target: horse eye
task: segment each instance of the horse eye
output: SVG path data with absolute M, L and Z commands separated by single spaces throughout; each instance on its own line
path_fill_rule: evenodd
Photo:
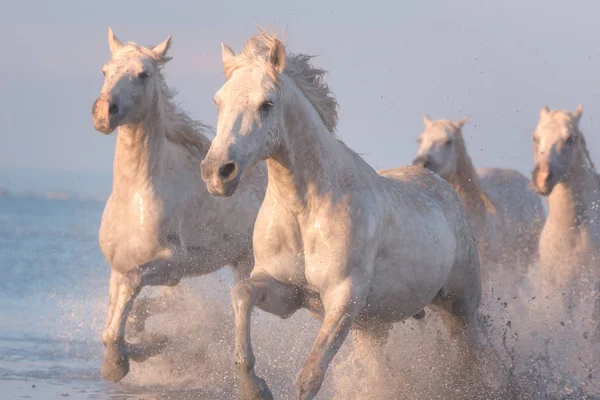
M 144 80 L 145 79 L 149 76 L 148 72 L 144 71 L 138 74 L 138 79 Z
M 447 140 L 444 144 L 445 147 L 449 147 L 452 143 L 452 142 L 451 140 Z
M 105 76 L 106 76 L 106 71 L 105 70 L 101 70 L 102 75 Z
M 273 105 L 273 103 L 269 101 L 265 101 L 260 105 L 259 110 L 260 112 L 264 113 L 270 110 L 270 109 Z
M 574 140 L 573 136 L 569 136 L 566 141 L 567 144 L 570 145 L 572 144 Z

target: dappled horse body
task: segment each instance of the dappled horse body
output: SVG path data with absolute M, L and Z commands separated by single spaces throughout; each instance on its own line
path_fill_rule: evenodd
M 600 320 L 600 239 L 600 179 L 586 145 L 585 138 L 579 128 L 579 122 L 583 111 L 580 104 L 574 112 L 563 110 L 549 110 L 546 105 L 541 109 L 539 122 L 533 135 L 535 168 L 532 173 L 532 178 L 535 189 L 543 196 L 548 196 L 549 214 L 542 231 L 539 244 L 541 276 L 545 283 L 551 287 L 557 289 L 557 293 L 566 293 L 567 301 L 567 308 L 574 306 L 580 300 L 596 302 L 596 308 L 591 321 L 592 327 L 596 329 L 596 338 L 600 340 L 600 331 L 598 327 Z
M 467 152 L 462 131 L 466 118 L 454 121 L 444 119 L 433 121 L 426 115 L 424 119 L 425 130 L 418 137 L 419 146 L 418 155 L 413 164 L 427 168 L 437 173 L 450 183 L 459 194 L 464 205 L 471 229 L 476 238 L 484 277 L 499 268 L 503 271 L 513 269 L 517 276 L 525 275 L 529 267 L 537 261 L 539 236 L 545 219 L 545 211 L 540 197 L 531 189 L 529 180 L 519 172 L 510 169 L 488 168 L 476 170 Z
M 351 329 L 377 333 L 381 327 L 414 316 L 423 317 L 422 309 L 430 304 L 441 306 L 447 324 L 459 327 L 464 345 L 476 340 L 476 314 L 481 295 L 478 254 L 459 197 L 449 184 L 432 172 L 412 166 L 377 172 L 336 137 L 337 103 L 323 80 L 324 71 L 310 65 L 310 56 L 286 53 L 283 43 L 276 36 L 262 31 L 249 40 L 239 56 L 223 44 L 224 70 L 227 80 L 215 97 L 218 113 L 217 134 L 202 165 L 202 175 L 210 192 L 220 196 L 233 196 L 239 184 L 258 162 L 266 159 L 269 178 L 266 195 L 255 225 L 253 245 L 256 262 L 250 279 L 239 282 L 232 290 L 235 323 L 236 357 L 240 380 L 240 394 L 243 399 L 271 399 L 272 395 L 265 381 L 256 375 L 250 335 L 250 316 L 254 306 L 286 319 L 302 307 L 322 319 L 322 326 L 296 382 L 299 399 L 312 399 L 319 391 L 328 367 Z
M 266 177 L 264 164 L 258 167 L 238 193 L 229 202 L 209 195 L 198 171 L 201 162 L 210 146 L 210 128 L 192 120 L 171 101 L 174 94 L 167 86 L 161 72 L 162 65 L 170 59 L 166 55 L 171 38 L 153 48 L 146 48 L 133 43 L 121 44 L 109 28 L 109 42 L 112 58 L 103 68 L 105 79 L 101 93 L 92 110 L 96 130 L 108 134 L 118 128 L 114 165 L 113 189 L 104 209 L 99 235 L 100 246 L 111 267 L 109 307 L 107 322 L 102 338 L 106 347 L 102 369 L 103 377 L 118 382 L 129 371 L 129 359 L 140 361 L 161 350 L 165 343 L 125 343 L 126 320 L 142 287 L 147 285 L 176 286 L 182 278 L 210 273 L 227 265 L 232 265 L 236 281 L 248 276 L 253 266 L 251 235 L 255 219 L 265 193 Z M 147 303 L 141 313 L 146 314 Z

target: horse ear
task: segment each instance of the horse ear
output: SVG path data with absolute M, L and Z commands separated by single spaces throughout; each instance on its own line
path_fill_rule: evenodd
M 268 58 L 269 63 L 279 72 L 283 71 L 285 67 L 286 57 L 285 46 L 280 40 L 276 39 L 272 48 L 269 53 Z
M 172 37 L 170 34 L 167 39 L 161 43 L 152 48 L 152 52 L 158 55 L 162 60 L 167 61 L 171 60 L 171 58 L 169 57 L 165 57 L 169 49 L 171 44 Z
M 122 44 L 116 36 L 115 36 L 111 27 L 109 27 L 108 32 L 108 41 L 111 54 L 113 54 L 122 47 Z
M 580 122 L 579 121 L 582 115 L 583 109 L 583 108 L 582 104 L 579 104 L 575 111 L 572 114 L 572 115 L 576 122 Z
M 423 118 L 424 125 L 427 129 L 428 128 L 432 125 L 432 122 L 430 118 L 426 113 Z
M 227 64 L 230 61 L 235 57 L 235 54 L 233 50 L 227 45 L 223 43 L 221 43 L 222 51 L 222 60 L 223 64 Z
M 456 124 L 459 129 L 463 127 L 463 125 L 467 122 L 468 118 L 467 116 L 462 116 L 457 122 L 456 120 Z
M 540 113 L 540 117 L 544 117 L 545 116 L 549 113 L 549 109 L 547 105 L 545 105 L 541 108 Z

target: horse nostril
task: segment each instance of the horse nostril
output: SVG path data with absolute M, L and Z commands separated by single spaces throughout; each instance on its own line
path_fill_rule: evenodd
M 237 165 L 235 163 L 231 162 L 224 165 L 219 168 L 219 174 L 220 178 L 224 180 L 229 178 L 233 176 L 237 169 Z
M 111 103 L 109 107 L 109 111 L 108 109 L 110 115 L 114 115 L 118 113 L 118 107 L 115 103 Z

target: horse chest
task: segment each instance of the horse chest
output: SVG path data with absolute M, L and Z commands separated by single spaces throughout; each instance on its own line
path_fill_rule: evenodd
M 126 201 L 120 201 L 110 198 L 105 209 L 99 234 L 100 244 L 102 250 L 109 263 L 116 268 L 128 268 L 146 263 L 153 258 L 155 254 L 161 250 L 161 234 L 164 230 L 162 219 L 162 208 L 155 202 L 150 200 L 149 196 L 144 197 L 139 193 Z

